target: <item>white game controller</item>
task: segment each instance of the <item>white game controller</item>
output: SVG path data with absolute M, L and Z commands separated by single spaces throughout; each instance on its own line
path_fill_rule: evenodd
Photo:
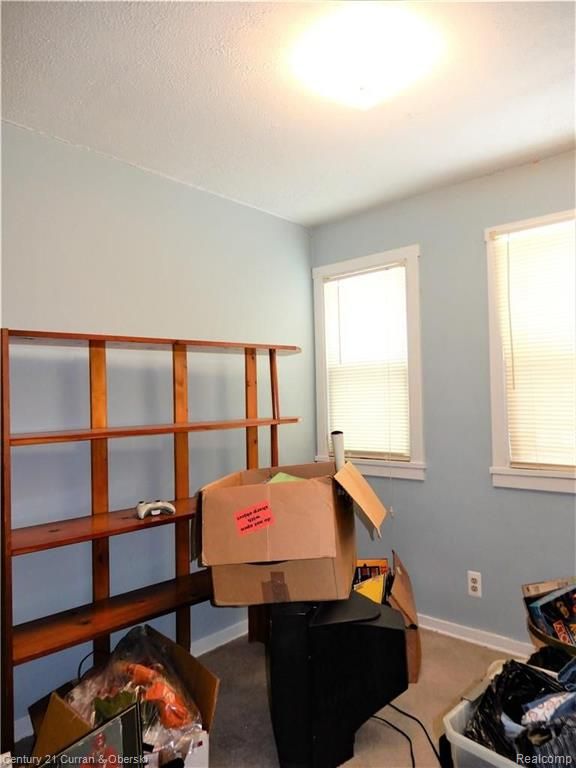
M 150 502 L 140 501 L 136 507 L 137 515 L 139 519 L 143 519 L 147 516 L 156 516 L 162 514 L 175 514 L 176 510 L 174 505 L 170 502 L 159 500 Z

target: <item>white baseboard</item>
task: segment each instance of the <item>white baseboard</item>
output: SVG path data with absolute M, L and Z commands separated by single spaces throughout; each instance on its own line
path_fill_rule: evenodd
M 191 652 L 195 656 L 199 656 L 248 633 L 248 619 L 244 620 L 192 642 Z M 15 721 L 15 740 L 17 741 L 32 735 L 33 731 L 30 719 L 27 715 Z
M 33 731 L 30 719 L 28 716 L 25 716 L 15 721 L 14 728 L 15 735 L 14 736 L 16 743 L 21 739 L 26 738 L 32 735 Z
M 530 642 L 524 642 L 493 633 L 424 615 L 418 614 L 420 628 L 422 628 L 496 650 L 523 659 L 528 657 L 536 650 Z
M 246 619 L 224 628 L 205 637 L 192 642 L 191 653 L 195 656 L 199 656 L 236 639 L 248 633 L 248 620 Z

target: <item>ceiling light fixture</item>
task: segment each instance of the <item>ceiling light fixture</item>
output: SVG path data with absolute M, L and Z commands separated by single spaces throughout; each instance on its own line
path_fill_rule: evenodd
M 430 72 L 440 57 L 443 47 L 442 39 L 435 28 L 403 3 L 389 2 L 359 2 L 346 2 L 337 10 L 321 18 L 302 34 L 292 51 L 290 65 L 293 74 L 300 82 L 323 97 L 356 109 L 368 109 L 390 98 Z

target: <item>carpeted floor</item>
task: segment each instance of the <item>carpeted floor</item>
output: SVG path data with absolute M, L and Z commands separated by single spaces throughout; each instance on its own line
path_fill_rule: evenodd
M 215 722 L 210 739 L 210 768 L 277 768 L 278 764 L 268 705 L 264 646 L 258 643 L 248 644 L 246 638 L 241 638 L 202 656 L 202 662 L 221 678 L 222 683 Z M 393 703 L 423 720 L 436 746 L 442 731 L 442 716 L 460 700 L 460 694 L 473 683 L 483 678 L 489 665 L 496 659 L 505 658 L 505 654 L 428 631 L 422 631 L 423 663 L 420 680 Z M 346 763 L 346 768 L 410 768 L 409 744 L 401 735 L 379 721 L 369 720 L 357 733 L 354 758 Z M 386 707 L 379 714 L 404 730 L 413 740 L 417 768 L 437 768 L 438 764 L 419 725 Z
M 210 768 L 278 768 L 278 762 L 269 712 L 264 645 L 257 643 L 249 644 L 245 636 L 202 656 L 202 663 L 222 679 L 215 721 L 210 738 Z M 459 700 L 462 692 L 484 676 L 488 667 L 494 660 L 505 658 L 505 654 L 428 631 L 422 631 L 423 662 L 420 680 L 393 703 L 422 720 L 436 745 L 443 731 L 442 718 Z M 346 763 L 346 768 L 410 768 L 409 746 L 405 738 L 381 722 L 371 719 L 357 732 L 354 758 Z M 386 707 L 379 714 L 405 731 L 413 740 L 416 768 L 437 768 L 438 764 L 423 733 L 417 724 Z M 29 739 L 19 744 L 15 754 L 26 754 L 31 745 Z

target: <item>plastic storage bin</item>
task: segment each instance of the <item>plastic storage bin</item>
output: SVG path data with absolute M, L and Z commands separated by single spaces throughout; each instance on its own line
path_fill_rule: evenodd
M 514 761 L 508 759 L 462 735 L 470 718 L 475 704 L 483 693 L 492 678 L 502 671 L 505 660 L 496 660 L 488 668 L 485 679 L 466 692 L 466 697 L 443 718 L 444 725 L 447 738 L 451 745 L 454 768 L 482 768 L 493 766 L 500 768 L 505 768 L 519 765 Z
M 444 717 L 443 721 L 447 738 L 451 745 L 452 756 L 455 768 L 482 768 L 493 766 L 505 768 L 522 764 L 504 757 L 493 751 L 464 736 L 463 733 L 467 723 L 471 717 L 474 706 L 488 685 L 491 679 L 501 672 L 506 660 L 496 660 L 489 666 L 484 680 L 465 693 L 466 697 Z M 543 669 L 539 670 L 553 677 L 557 679 L 557 674 L 548 670 Z
M 463 700 L 444 717 L 444 726 L 447 738 L 451 745 L 454 768 L 488 768 L 492 766 L 499 768 L 510 768 L 518 765 L 516 762 L 504 757 L 493 751 L 471 740 L 463 735 L 464 730 L 473 710 L 473 703 L 467 700 Z

